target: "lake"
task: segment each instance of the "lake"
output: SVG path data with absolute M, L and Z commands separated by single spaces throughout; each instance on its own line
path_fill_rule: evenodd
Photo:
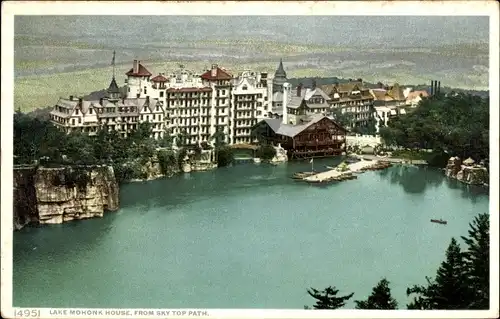
M 386 170 L 360 174 L 358 179 L 320 187 L 293 181 L 290 177 L 295 172 L 311 169 L 306 161 L 275 166 L 263 164 L 243 164 L 207 172 L 195 172 L 155 181 L 127 184 L 121 187 L 121 209 L 102 218 L 41 227 L 28 227 L 14 233 L 13 302 L 15 307 L 230 308 L 302 308 L 316 301 L 305 292 L 307 288 L 323 289 L 330 285 L 338 288 L 341 294 L 356 293 L 345 308 L 354 308 L 354 300 L 366 299 L 375 284 L 384 276 L 389 280 L 393 295 L 404 309 L 408 301 L 405 292 L 409 285 L 425 283 L 425 276 L 434 276 L 451 238 L 467 234 L 468 224 L 477 214 L 488 212 L 489 200 L 487 189 L 468 186 L 447 178 L 437 169 L 396 166 Z M 316 169 L 335 164 L 339 159 L 314 160 Z M 432 218 L 448 220 L 448 225 L 430 223 Z

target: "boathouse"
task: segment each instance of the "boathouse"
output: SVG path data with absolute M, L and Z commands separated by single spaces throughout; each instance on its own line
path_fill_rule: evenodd
M 290 92 L 288 83 L 284 84 L 284 98 L 282 117 L 268 118 L 264 119 L 258 123 L 252 128 L 253 134 L 259 141 L 276 145 L 280 144 L 286 150 L 289 159 L 300 159 L 318 157 L 323 157 L 340 155 L 345 152 L 346 142 L 346 129 L 339 124 L 331 117 L 312 111 L 303 97 L 288 97 Z

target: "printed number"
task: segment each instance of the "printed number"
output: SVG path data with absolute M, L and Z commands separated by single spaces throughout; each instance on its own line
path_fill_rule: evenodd
M 36 318 L 40 317 L 40 311 L 38 310 L 33 310 L 26 309 L 22 310 L 16 310 L 15 313 L 15 317 L 18 318 Z

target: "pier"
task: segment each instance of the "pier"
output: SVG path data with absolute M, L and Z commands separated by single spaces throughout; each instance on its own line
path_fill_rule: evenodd
M 302 180 L 311 183 L 322 183 L 334 181 L 341 181 L 345 180 L 356 179 L 357 177 L 354 173 L 360 173 L 369 170 L 379 170 L 387 168 L 393 165 L 389 162 L 385 161 L 369 161 L 361 160 L 361 161 L 347 165 L 347 169 L 344 171 L 338 171 L 337 169 L 333 169 L 323 172 L 303 177 Z

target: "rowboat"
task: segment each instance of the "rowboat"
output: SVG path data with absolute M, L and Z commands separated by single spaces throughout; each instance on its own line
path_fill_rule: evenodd
M 438 220 L 434 219 L 429 220 L 434 223 L 442 224 L 446 225 L 447 223 L 448 222 L 441 219 Z

